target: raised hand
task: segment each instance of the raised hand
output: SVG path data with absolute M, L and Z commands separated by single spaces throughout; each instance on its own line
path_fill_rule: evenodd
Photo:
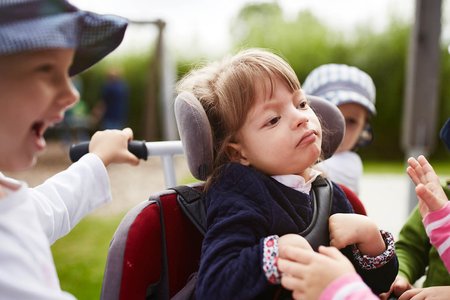
M 410 157 L 407 162 L 408 162 L 407 173 L 416 186 L 415 190 L 419 201 L 419 210 L 423 218 L 429 212 L 439 210 L 445 205 L 448 200 L 440 182 L 439 178 L 432 167 L 424 156 L 420 155 L 417 159 Z

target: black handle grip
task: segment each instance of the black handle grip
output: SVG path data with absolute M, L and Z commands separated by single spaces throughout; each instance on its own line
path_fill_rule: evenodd
M 71 161 L 74 162 L 78 161 L 81 157 L 89 152 L 89 141 L 85 141 L 87 142 L 83 142 L 76 144 L 72 145 L 69 150 L 69 156 Z M 133 140 L 128 143 L 128 150 L 140 159 L 147 160 L 148 156 L 148 153 L 145 141 L 135 141 Z

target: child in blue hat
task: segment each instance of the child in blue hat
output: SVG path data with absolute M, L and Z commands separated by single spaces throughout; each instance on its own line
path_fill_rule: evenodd
M 35 165 L 37 154 L 46 148 L 44 136 L 47 129 L 63 119 L 64 112 L 78 101 L 79 96 L 71 82 L 70 76 L 77 74 L 90 67 L 116 48 L 122 40 L 127 24 L 126 20 L 113 16 L 104 16 L 80 10 L 63 0 L 11 0 L 0 2 L 0 141 L 0 170 L 4 172 L 26 170 Z M 138 164 L 138 159 L 127 150 L 128 141 L 134 136 L 130 128 L 121 130 L 98 132 L 92 138 L 88 154 L 64 171 L 52 177 L 41 185 L 31 189 L 26 184 L 0 174 L 0 299 L 74 299 L 71 295 L 61 290 L 50 248 L 52 243 L 69 232 L 85 215 L 100 205 L 111 200 L 111 196 L 108 175 L 105 167 L 112 163 Z
M 370 120 L 376 114 L 375 101 L 375 86 L 370 76 L 365 72 L 356 67 L 343 64 L 326 64 L 318 67 L 311 72 L 307 77 L 302 87 L 304 92 L 309 95 L 313 95 L 321 97 L 337 105 L 345 118 L 346 128 L 344 139 L 334 155 L 329 159 L 317 165 L 332 180 L 349 188 L 358 195 L 360 183 L 363 173 L 363 165 L 360 157 L 356 151 L 359 148 L 367 145 L 371 142 L 373 137 Z

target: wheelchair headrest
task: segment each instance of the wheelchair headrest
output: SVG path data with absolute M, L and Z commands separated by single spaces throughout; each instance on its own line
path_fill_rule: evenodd
M 176 97 L 174 110 L 179 133 L 186 157 L 189 169 L 192 174 L 196 179 L 204 181 L 212 171 L 213 161 L 213 148 L 212 133 L 208 118 L 200 102 L 193 94 L 186 92 L 182 92 Z M 307 95 L 307 98 L 310 102 L 312 108 L 319 118 L 323 129 L 322 148 L 322 155 L 324 159 L 331 157 L 338 147 L 342 140 L 345 132 L 345 121 L 343 115 L 335 105 L 328 101 L 316 96 Z

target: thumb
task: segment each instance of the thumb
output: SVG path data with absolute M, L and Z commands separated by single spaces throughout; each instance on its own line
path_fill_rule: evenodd
M 442 206 L 442 205 L 435 195 L 434 193 L 433 193 L 427 188 L 423 184 L 419 184 L 416 188 L 416 193 L 420 200 L 427 206 L 430 211 L 434 211 L 439 210 Z
M 135 155 L 130 152 L 127 152 L 125 155 L 125 163 L 128 163 L 132 165 L 136 165 L 135 166 L 139 164 L 140 162 L 139 158 L 135 156 Z

